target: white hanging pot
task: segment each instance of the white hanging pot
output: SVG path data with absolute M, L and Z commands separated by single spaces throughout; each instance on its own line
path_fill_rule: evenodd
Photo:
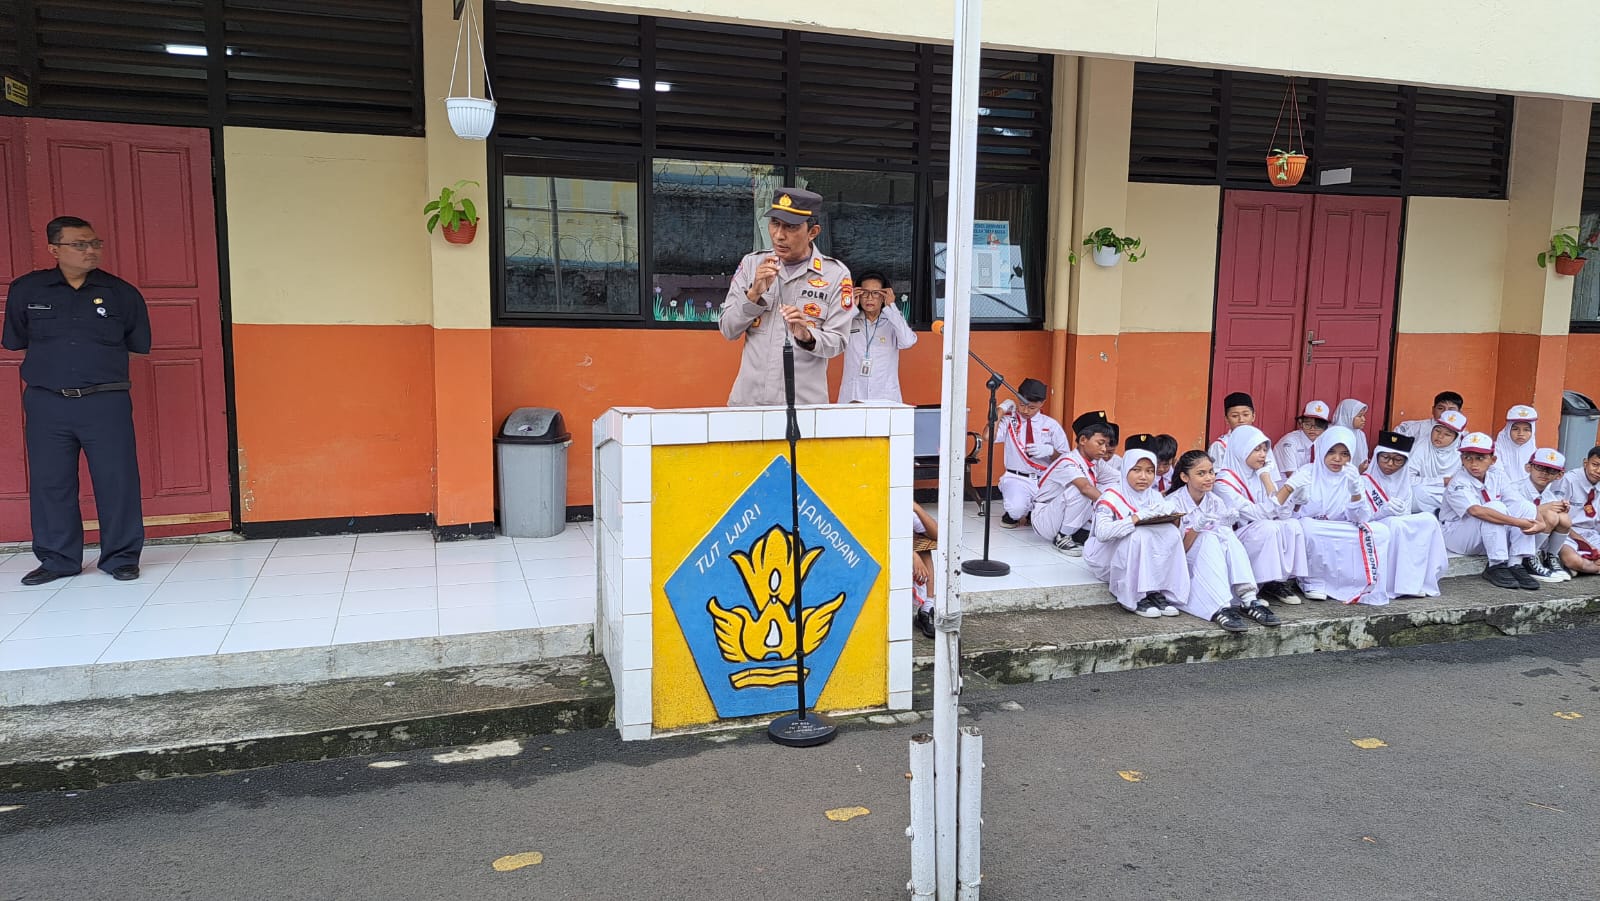
M 1120 248 L 1105 246 L 1096 246 L 1092 252 L 1092 259 L 1095 264 L 1103 268 L 1110 268 L 1116 266 L 1120 257 Z
M 485 140 L 493 129 L 496 107 L 496 101 L 471 97 L 446 97 L 445 104 L 450 125 L 457 137 L 469 140 Z
M 458 137 L 468 140 L 485 140 L 493 129 L 496 106 L 489 83 L 483 39 L 478 29 L 475 7 L 476 0 L 468 0 L 463 4 L 464 9 L 455 49 L 449 90 L 450 95 L 445 98 L 446 111 L 452 129 Z M 477 42 L 485 96 L 481 98 L 472 95 L 471 57 L 474 37 Z M 466 59 L 464 71 L 466 89 L 464 95 L 456 96 L 455 89 L 457 75 L 461 68 L 462 44 L 466 45 Z

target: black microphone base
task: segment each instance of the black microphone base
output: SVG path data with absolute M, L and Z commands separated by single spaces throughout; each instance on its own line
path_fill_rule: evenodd
M 964 560 L 961 565 L 962 572 L 972 575 L 983 577 L 997 577 L 1007 575 L 1010 571 L 1009 565 L 1003 562 L 986 558 L 973 560 Z
M 811 747 L 828 743 L 836 737 L 837 729 L 828 719 L 810 711 L 803 719 L 794 713 L 786 714 L 775 719 L 769 726 L 769 737 L 773 742 L 789 747 Z

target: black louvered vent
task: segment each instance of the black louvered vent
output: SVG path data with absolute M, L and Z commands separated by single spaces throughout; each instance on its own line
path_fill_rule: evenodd
M 226 43 L 226 121 L 286 126 L 327 127 L 366 132 L 421 133 L 420 0 L 228 0 L 223 1 Z
M 1396 85 L 1328 81 L 1320 86 L 1319 108 L 1321 112 L 1317 131 L 1316 154 L 1313 158 L 1315 169 L 1351 168 L 1360 173 L 1363 191 L 1398 194 L 1402 188 L 1406 138 L 1404 89 Z
M 843 163 L 916 165 L 926 151 L 920 125 L 925 112 L 920 86 L 926 78 L 924 53 L 915 44 L 804 34 L 800 36 L 800 71 L 797 98 L 800 121 L 805 124 L 798 134 L 800 158 L 826 157 Z
M 15 0 L 0 0 L 0 72 L 15 75 L 20 75 L 20 54 L 18 45 L 17 22 L 17 5 Z
M 1505 197 L 1515 99 L 1511 96 L 1415 88 L 1411 124 L 1411 150 L 1407 160 L 1407 194 L 1500 198 Z
M 1292 104 L 1286 105 L 1288 80 L 1283 77 L 1248 73 L 1227 73 L 1224 84 L 1228 85 L 1226 130 L 1228 150 L 1223 178 L 1227 181 L 1265 185 L 1267 176 L 1266 159 L 1272 149 L 1308 152 L 1313 160 L 1317 160 L 1318 139 L 1315 126 L 1315 85 L 1309 81 L 1296 79 L 1294 84 L 1300 112 L 1300 126 L 1296 129 Z M 1304 133 L 1303 147 L 1300 137 Z
M 1146 178 L 1183 182 L 1213 182 L 1217 177 L 1220 136 L 1221 73 L 1212 70 L 1140 64 L 1136 69 L 1133 99 L 1130 172 Z
M 982 53 L 980 72 L 978 163 L 980 170 L 1025 173 L 1043 173 L 1048 156 L 1052 72 L 1053 60 L 1049 55 L 990 50 Z M 933 162 L 939 166 L 948 162 L 949 146 L 950 89 L 952 74 L 951 53 L 946 47 L 934 48 L 932 120 L 933 124 Z
M 497 97 L 497 134 L 514 137 L 639 147 L 643 144 L 640 23 L 638 17 L 588 13 L 501 2 L 494 7 L 491 74 Z
M 1591 106 L 1591 125 L 1586 164 L 1586 177 L 1583 195 L 1583 209 L 1587 211 L 1600 210 L 1600 103 Z
M 37 52 L 37 105 L 52 111 L 137 116 L 157 115 L 173 119 L 203 120 L 209 111 L 206 72 L 204 3 L 200 0 L 36 0 L 34 5 Z
M 779 157 L 785 153 L 786 58 L 784 33 L 778 30 L 725 26 L 659 19 L 654 24 L 655 100 L 656 145 L 664 153 L 693 153 L 710 147 L 736 154 Z

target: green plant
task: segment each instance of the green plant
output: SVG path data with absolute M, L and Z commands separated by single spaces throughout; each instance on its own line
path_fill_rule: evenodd
M 1137 238 L 1119 236 L 1109 227 L 1103 227 L 1087 235 L 1083 240 L 1083 246 L 1094 248 L 1110 248 L 1125 256 L 1129 263 L 1137 262 L 1148 254 L 1141 251 L 1141 239 Z
M 1289 166 L 1288 162 L 1290 157 L 1304 156 L 1303 152 L 1292 150 L 1286 151 L 1275 148 L 1269 152 L 1269 157 L 1275 170 L 1272 177 L 1278 181 L 1289 181 L 1290 177 L 1288 171 Z
M 443 225 L 446 230 L 453 230 L 462 224 L 474 224 L 479 220 L 473 200 L 462 195 L 463 190 L 467 185 L 478 186 L 477 181 L 459 180 L 451 187 L 442 188 L 438 200 L 431 201 L 424 206 L 423 213 L 428 215 L 426 227 L 430 235 L 437 225 Z
M 1586 259 L 1589 253 L 1600 249 L 1600 232 L 1594 232 L 1580 239 L 1578 226 L 1570 226 L 1559 230 L 1551 237 L 1549 250 L 1538 255 L 1537 262 L 1540 268 L 1545 268 L 1548 263 L 1559 257 L 1565 256 L 1574 259 Z

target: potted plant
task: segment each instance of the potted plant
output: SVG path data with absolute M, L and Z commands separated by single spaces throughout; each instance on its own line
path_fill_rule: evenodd
M 1545 268 L 1548 262 L 1553 261 L 1557 274 L 1567 276 L 1575 276 L 1581 272 L 1589 254 L 1600 248 L 1600 230 L 1580 239 L 1577 226 L 1570 226 L 1560 230 L 1551 237 L 1549 250 L 1538 255 L 1537 262 L 1540 268 Z
M 1304 148 L 1305 141 L 1294 77 L 1290 77 L 1270 141 L 1266 164 L 1269 181 L 1274 187 L 1282 188 L 1293 187 L 1301 181 L 1308 163 L 1308 155 L 1302 150 L 1294 150 L 1296 146 Z M 1278 149 L 1277 140 L 1286 113 L 1291 117 L 1284 133 L 1289 150 Z
M 431 235 L 436 226 L 442 226 L 445 239 L 449 243 L 462 245 L 469 244 L 474 240 L 479 219 L 473 201 L 461 193 L 467 185 L 479 185 L 476 181 L 458 180 L 453 187 L 442 188 L 438 200 L 429 201 L 422 210 L 427 217 L 426 228 Z
M 1274 148 L 1266 158 L 1267 170 L 1272 184 L 1277 187 L 1293 187 L 1301 181 L 1308 163 L 1308 156 L 1304 153 L 1292 150 L 1286 151 Z
M 1083 239 L 1083 245 L 1092 249 L 1092 258 L 1097 265 L 1107 268 L 1115 266 L 1121 256 L 1126 255 L 1128 262 L 1137 262 L 1148 253 L 1141 251 L 1141 238 L 1119 236 L 1111 227 L 1102 227 Z

